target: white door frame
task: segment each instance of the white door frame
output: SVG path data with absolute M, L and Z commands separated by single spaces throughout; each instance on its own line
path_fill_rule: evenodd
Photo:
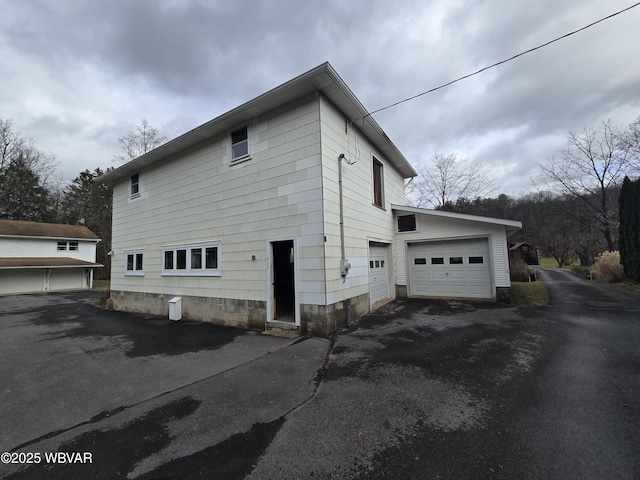
M 266 302 L 267 308 L 266 323 L 277 321 L 274 319 L 273 304 L 273 279 L 274 271 L 273 267 L 272 242 L 292 241 L 294 252 L 294 307 L 295 325 L 300 326 L 299 278 L 299 265 L 297 241 L 296 237 L 276 237 L 266 239 Z

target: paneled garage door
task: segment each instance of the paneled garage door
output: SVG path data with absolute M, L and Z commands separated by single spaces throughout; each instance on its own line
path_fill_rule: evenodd
M 470 240 L 444 241 L 409 244 L 410 291 L 412 296 L 427 296 L 473 298 L 492 298 L 490 257 L 487 239 L 468 239 Z
M 388 278 L 389 269 L 387 264 L 389 247 L 375 244 L 370 244 L 369 251 L 370 300 L 371 304 L 390 297 L 389 293 Z
M 84 273 L 82 269 L 74 268 L 68 269 L 51 269 L 50 277 L 49 290 L 53 291 L 62 290 L 83 288 L 85 283 L 84 278 Z

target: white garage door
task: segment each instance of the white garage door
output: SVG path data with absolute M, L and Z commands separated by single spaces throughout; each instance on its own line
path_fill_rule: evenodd
M 43 291 L 44 283 L 44 270 L 40 269 L 22 269 L 18 270 L 2 270 L 0 274 L 0 294 L 20 293 L 39 292 Z
M 491 272 L 488 243 L 487 239 L 469 239 L 469 240 L 430 242 L 409 245 L 410 290 L 412 295 L 419 296 L 453 297 L 470 298 L 492 298 L 491 277 Z
M 84 270 L 79 268 L 70 268 L 68 269 L 51 269 L 49 286 L 49 290 L 53 291 L 73 289 L 79 289 L 83 287 L 84 283 Z
M 377 302 L 390 297 L 389 293 L 388 278 L 388 246 L 370 244 L 369 251 L 369 267 L 370 289 L 370 301 L 372 305 Z

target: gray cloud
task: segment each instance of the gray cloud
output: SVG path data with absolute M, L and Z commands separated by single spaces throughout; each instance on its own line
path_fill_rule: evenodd
M 6 2 L 0 22 L 0 52 L 7 63 L 0 65 L 0 116 L 14 119 L 16 126 L 35 138 L 41 149 L 53 149 L 69 178 L 85 168 L 106 167 L 118 151 L 117 139 L 144 117 L 172 138 L 327 60 L 331 62 L 362 102 L 373 110 L 418 93 L 554 38 L 628 5 L 623 0 L 574 2 L 567 0 L 546 0 L 525 4 L 506 0 L 414 1 L 297 1 L 113 0 L 105 3 L 70 0 Z M 605 117 L 626 124 L 640 114 L 640 63 L 636 47 L 640 7 L 579 34 L 457 84 L 375 115 L 377 120 L 412 163 L 427 160 L 435 150 L 460 153 L 496 168 L 499 182 L 507 192 L 525 191 L 529 179 L 511 174 L 524 164 L 529 168 L 561 148 L 565 132 L 596 124 Z

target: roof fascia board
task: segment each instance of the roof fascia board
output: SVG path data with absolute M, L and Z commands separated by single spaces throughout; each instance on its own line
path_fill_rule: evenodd
M 474 215 L 449 212 L 405 206 L 397 205 L 391 205 L 392 210 L 402 211 L 427 215 L 447 218 L 471 221 L 505 226 L 520 229 L 522 228 L 522 221 L 499 219 L 491 217 L 486 217 Z

